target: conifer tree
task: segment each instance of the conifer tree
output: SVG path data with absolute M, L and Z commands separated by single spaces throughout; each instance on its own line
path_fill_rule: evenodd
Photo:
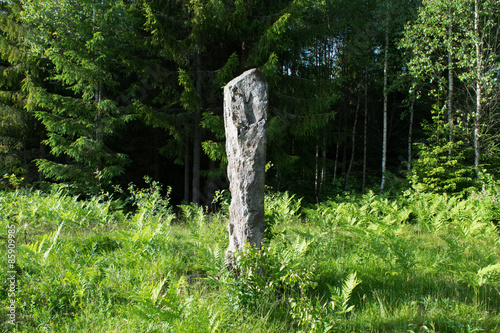
M 57 1 L 24 1 L 22 17 L 29 31 L 28 44 L 32 53 L 48 62 L 49 76 L 44 80 L 38 80 L 31 74 L 26 81 L 26 90 L 29 94 L 27 107 L 44 126 L 47 133 L 46 145 L 50 146 L 53 159 L 39 159 L 37 164 L 41 172 L 46 176 L 57 181 L 72 181 L 80 191 L 93 191 L 106 184 L 114 177 L 122 173 L 127 160 L 125 155 L 115 151 L 109 146 L 109 139 L 113 138 L 115 129 L 129 119 L 125 108 L 119 104 L 120 87 L 117 74 L 124 71 L 124 58 L 127 53 L 127 20 L 121 1 L 105 1 L 87 0 L 76 2 L 67 0 Z
M 30 151 L 37 143 L 38 139 L 37 127 L 33 118 L 24 109 L 26 94 L 22 91 L 22 87 L 25 74 L 34 64 L 34 60 L 29 57 L 24 44 L 24 38 L 27 31 L 20 20 L 21 5 L 19 1 L 0 1 L 0 175 L 13 174 L 19 177 L 24 176 L 29 172 L 29 162 L 33 157 Z
M 248 51 L 248 58 L 242 50 L 243 64 L 249 67 L 260 67 L 267 77 L 269 84 L 271 111 L 268 120 L 268 144 L 267 155 L 273 166 L 268 172 L 270 184 L 279 189 L 280 185 L 291 186 L 307 195 L 315 196 L 325 178 L 326 170 L 327 128 L 329 123 L 333 118 L 334 112 L 331 108 L 332 102 L 336 99 L 333 62 L 334 56 L 334 40 L 328 36 L 329 27 L 326 12 L 326 3 L 305 1 L 286 1 L 276 2 L 274 7 L 268 8 L 261 2 L 255 1 L 255 8 L 247 8 L 243 36 L 248 36 L 244 44 Z M 251 33 L 246 26 L 255 27 L 257 33 Z M 259 36 L 256 41 L 249 40 L 249 36 Z M 322 151 L 321 164 L 319 158 L 320 146 Z M 253 24 L 246 23 L 249 19 Z
M 235 76 L 250 67 L 260 67 L 266 75 L 280 101 L 276 97 L 274 108 L 283 110 L 275 113 L 275 120 L 270 123 L 281 126 L 279 119 L 285 115 L 287 125 L 281 127 L 270 126 L 271 145 L 275 147 L 268 150 L 269 159 L 277 160 L 277 166 L 282 167 L 294 159 L 282 154 L 281 145 L 288 143 L 284 135 L 292 130 L 306 148 L 305 138 L 312 135 L 325 125 L 324 119 L 329 117 L 328 111 L 318 105 L 327 105 L 330 96 L 318 98 L 323 85 L 315 81 L 314 72 L 301 65 L 302 71 L 310 73 L 310 78 L 302 81 L 297 79 L 297 71 L 294 76 L 283 72 L 283 67 L 288 62 L 296 60 L 310 52 L 300 46 L 311 36 L 305 23 L 305 14 L 309 1 L 275 1 L 270 3 L 263 1 L 251 1 L 228 3 L 217 1 L 192 1 L 182 7 L 175 2 L 164 2 L 143 1 L 141 5 L 144 10 L 145 24 L 151 35 L 151 47 L 164 58 L 162 70 L 165 74 L 177 70 L 178 86 L 177 90 L 169 83 L 157 89 L 169 92 L 169 97 L 160 103 L 142 103 L 144 113 L 154 119 L 163 119 L 161 127 L 167 130 L 173 139 L 168 151 L 179 160 L 184 154 L 185 175 L 192 174 L 191 201 L 200 202 L 204 193 L 200 194 L 199 175 L 205 175 L 209 181 L 222 176 L 225 172 L 224 135 L 222 116 L 222 87 Z M 296 86 L 287 91 L 280 79 L 285 74 Z M 200 147 L 209 159 L 219 163 L 219 168 L 201 155 Z M 210 170 L 202 170 L 202 164 L 210 164 Z M 313 42 L 307 41 L 309 47 L 313 50 Z M 293 41 L 299 35 L 302 41 Z M 314 115 L 321 113 L 323 118 Z M 293 55 L 292 46 L 297 53 Z M 186 186 L 189 180 L 185 177 Z

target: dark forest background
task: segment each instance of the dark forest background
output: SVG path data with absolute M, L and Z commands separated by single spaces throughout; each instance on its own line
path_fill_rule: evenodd
M 407 188 L 431 192 L 461 192 L 480 187 L 484 178 L 499 175 L 499 70 L 500 2 L 489 0 L 298 0 L 294 1 L 224 0 L 105 0 L 13 0 L 0 2 L 0 170 L 3 189 L 25 186 L 43 187 L 53 183 L 67 184 L 75 194 L 88 195 L 112 190 L 115 185 L 142 184 L 146 175 L 172 188 L 172 202 L 210 203 L 216 191 L 227 187 L 222 110 L 222 89 L 227 82 L 247 69 L 257 67 L 268 77 L 270 97 L 266 182 L 274 191 L 293 191 L 312 203 L 345 191 L 397 191 Z

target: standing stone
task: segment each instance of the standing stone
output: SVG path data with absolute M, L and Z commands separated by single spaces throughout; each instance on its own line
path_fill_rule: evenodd
M 226 138 L 226 151 L 228 159 L 228 175 L 232 198 L 229 210 L 230 219 L 228 228 L 229 234 L 229 246 L 226 254 L 229 269 L 233 268 L 236 264 L 235 252 L 243 249 L 245 243 L 249 243 L 253 246 L 260 248 L 264 237 L 264 198 L 265 164 L 265 147 L 266 143 L 265 130 L 267 117 L 268 99 L 267 82 L 263 74 L 257 68 L 247 71 L 227 84 L 224 90 L 224 118 Z

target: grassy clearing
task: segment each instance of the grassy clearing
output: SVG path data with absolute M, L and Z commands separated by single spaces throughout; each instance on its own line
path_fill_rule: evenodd
M 262 251 L 248 250 L 241 260 L 244 271 L 236 279 L 225 270 L 224 259 L 227 242 L 227 201 L 223 201 L 223 209 L 218 214 L 204 214 L 203 209 L 192 206 L 180 206 L 184 216 L 180 219 L 173 214 L 167 198 L 160 197 L 157 185 L 153 183 L 149 189 L 129 188 L 136 209 L 127 215 L 105 196 L 85 201 L 64 195 L 62 191 L 45 194 L 38 192 L 13 192 L 0 194 L 0 247 L 7 248 L 7 225 L 16 225 L 16 326 L 1 322 L 1 331 L 28 332 L 357 332 L 500 332 L 500 239 L 497 225 L 500 218 L 497 186 L 465 199 L 429 194 L 411 193 L 392 200 L 370 193 L 362 196 L 338 198 L 307 209 L 297 199 L 285 193 L 271 194 L 266 197 L 267 243 Z M 0 257 L 1 306 L 0 317 L 6 319 L 8 302 L 7 255 Z M 263 256 L 266 260 L 257 266 L 256 259 Z

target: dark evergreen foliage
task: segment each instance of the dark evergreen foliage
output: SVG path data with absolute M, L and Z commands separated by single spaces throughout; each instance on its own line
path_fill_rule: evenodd
M 94 193 L 112 185 L 139 181 L 145 174 L 173 187 L 173 200 L 209 204 L 217 189 L 227 188 L 222 112 L 222 88 L 230 80 L 247 69 L 257 67 L 266 75 L 270 86 L 270 112 L 268 120 L 267 183 L 275 190 L 291 190 L 313 201 L 348 190 L 358 191 L 379 187 L 383 169 L 388 189 L 397 188 L 407 180 L 438 191 L 461 191 L 477 183 L 469 168 L 475 164 L 472 148 L 482 153 L 481 167 L 492 173 L 498 172 L 497 152 L 498 148 L 498 43 L 493 37 L 499 30 L 499 7 L 495 1 L 479 1 L 481 18 L 476 29 L 470 23 L 473 11 L 466 13 L 463 8 L 474 9 L 474 0 L 462 0 L 458 2 L 397 0 L 354 1 L 344 0 L 217 1 L 213 0 L 175 1 L 147 0 L 17 1 L 0 1 L 0 140 L 0 173 L 25 177 L 28 184 L 39 180 L 71 183 L 79 193 Z M 444 113 L 449 105 L 447 55 L 454 54 L 455 89 L 453 95 L 453 142 L 442 141 L 449 133 Z M 482 72 L 473 72 L 474 53 L 459 53 L 464 45 L 470 48 L 477 44 L 483 48 Z M 480 87 L 483 99 L 481 113 L 472 126 L 475 92 Z M 414 160 L 415 170 L 408 176 L 407 162 Z M 450 21 L 454 24 L 454 35 L 449 35 Z M 379 167 L 384 156 L 386 168 Z M 483 84 L 476 85 L 479 74 Z

